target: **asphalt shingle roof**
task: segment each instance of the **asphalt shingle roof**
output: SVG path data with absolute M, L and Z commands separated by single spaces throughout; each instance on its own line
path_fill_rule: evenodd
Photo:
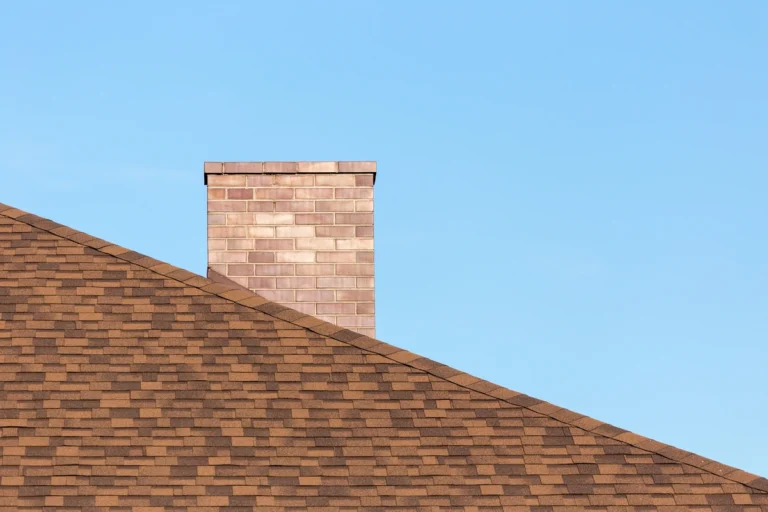
M 431 511 L 698 510 L 731 511 L 768 511 L 768 480 L 640 436 L 485 381 L 395 347 L 272 303 L 235 285 L 219 283 L 11 207 L 0 204 L 0 510 L 278 511 L 405 510 Z

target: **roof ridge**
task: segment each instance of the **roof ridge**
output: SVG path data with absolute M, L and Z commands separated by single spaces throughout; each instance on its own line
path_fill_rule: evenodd
M 699 469 L 714 475 L 749 487 L 760 492 L 768 492 L 768 479 L 665 444 L 549 403 L 503 387 L 402 349 L 268 300 L 234 283 L 229 284 L 221 280 L 216 281 L 136 252 L 38 216 L 0 203 L 0 215 L 13 219 L 54 235 L 152 271 L 160 275 L 255 310 L 291 324 L 386 358 L 465 388 L 548 417 L 563 423 L 603 437 L 614 439 L 632 446 Z

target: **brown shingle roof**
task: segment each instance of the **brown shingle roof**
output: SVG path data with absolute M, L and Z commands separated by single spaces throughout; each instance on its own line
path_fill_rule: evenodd
M 216 282 L 30 214 L 0 204 L 0 509 L 101 510 L 390 510 L 768 510 L 768 480 L 631 433 L 485 381 L 411 353 L 275 304 L 233 285 Z

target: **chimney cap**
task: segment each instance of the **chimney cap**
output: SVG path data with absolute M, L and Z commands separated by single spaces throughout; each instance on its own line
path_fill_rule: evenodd
M 376 161 L 311 161 L 289 162 L 204 162 L 204 181 L 207 185 L 207 175 L 212 174 L 328 174 L 332 173 L 355 174 L 372 174 L 375 182 L 377 167 Z

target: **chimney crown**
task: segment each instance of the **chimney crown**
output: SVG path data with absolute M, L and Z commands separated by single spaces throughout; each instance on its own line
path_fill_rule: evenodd
M 377 168 L 376 161 L 311 161 L 281 162 L 269 161 L 267 162 L 204 162 L 204 182 L 208 184 L 208 176 L 214 174 L 330 174 L 334 173 L 347 174 L 372 174 L 375 183 Z

